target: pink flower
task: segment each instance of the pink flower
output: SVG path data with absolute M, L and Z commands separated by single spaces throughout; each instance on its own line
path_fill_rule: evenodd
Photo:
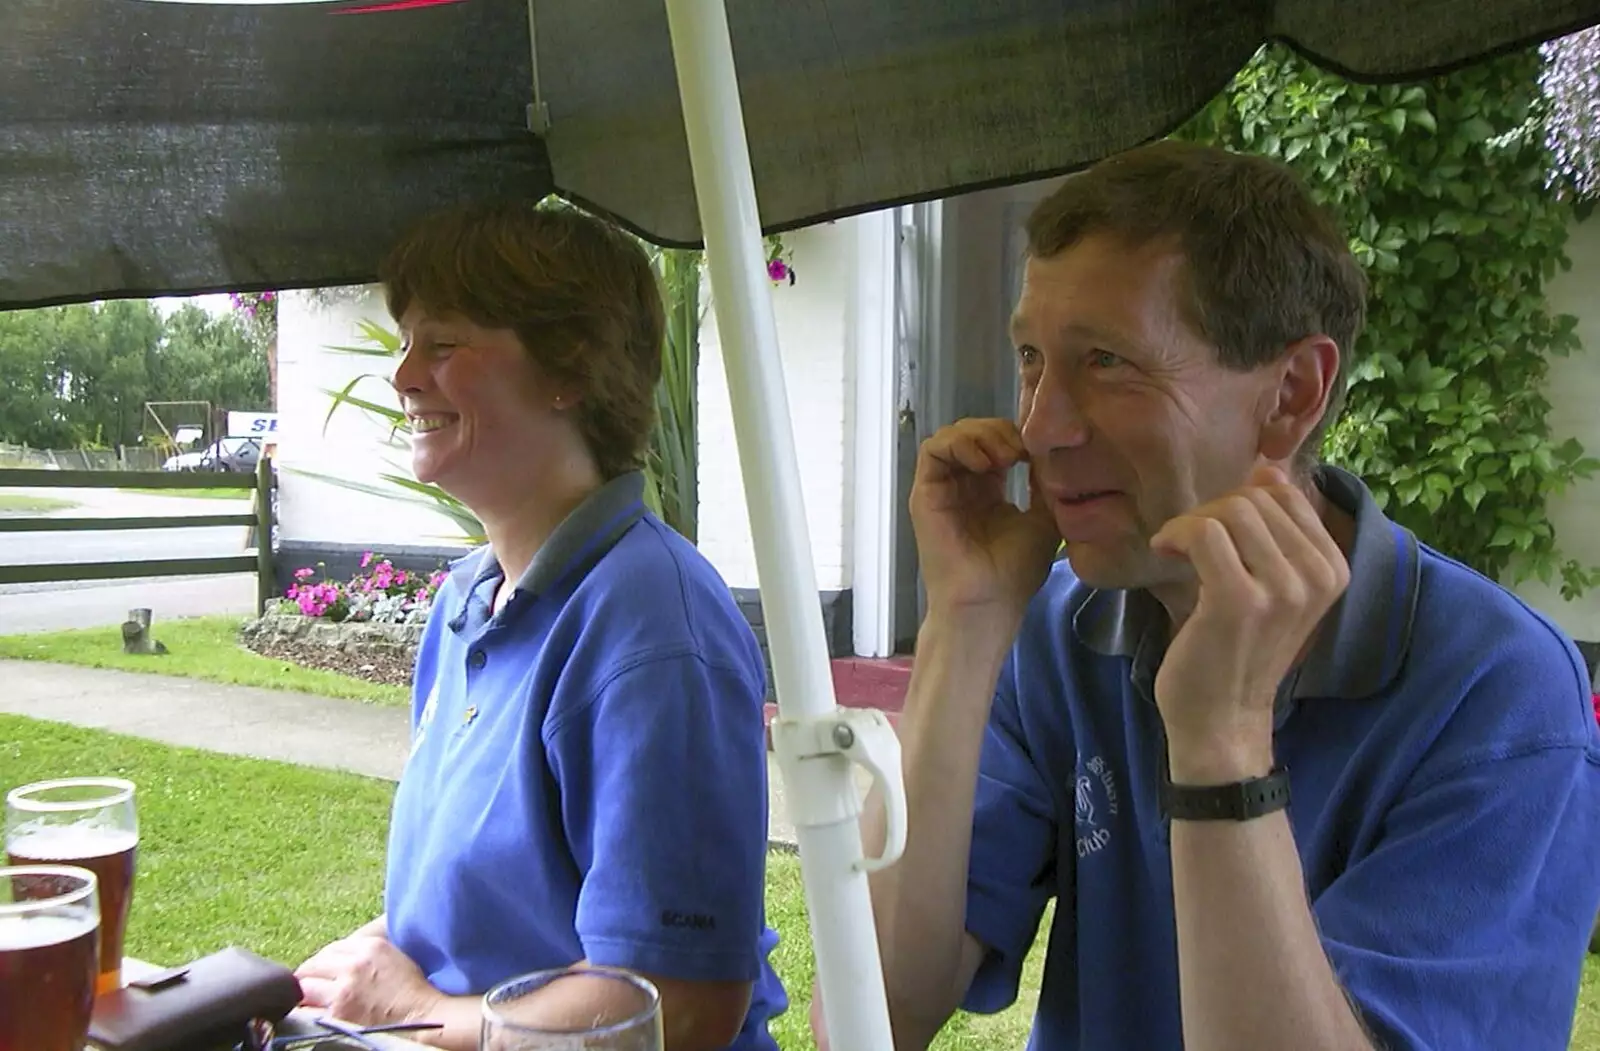
M 365 569 L 370 566 L 374 558 L 374 553 L 370 551 L 366 551 L 363 556 L 360 563 L 360 568 Z
M 770 279 L 775 282 L 785 281 L 790 275 L 789 266 L 781 259 L 775 258 L 768 261 L 767 270 Z
M 304 580 L 309 578 L 314 574 L 314 570 L 309 567 L 303 567 L 295 571 L 294 576 L 296 580 Z

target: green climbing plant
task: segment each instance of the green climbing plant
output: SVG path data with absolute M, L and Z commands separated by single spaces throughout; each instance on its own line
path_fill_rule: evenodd
M 1548 187 L 1551 165 L 1538 51 L 1530 50 L 1419 83 L 1364 87 L 1323 71 L 1284 48 L 1270 44 L 1177 136 L 1277 158 L 1301 172 L 1317 197 L 1339 214 L 1371 282 L 1368 328 L 1355 349 L 1346 412 L 1326 438 L 1324 456 L 1361 474 L 1391 515 L 1433 546 L 1498 580 L 1555 582 L 1569 599 L 1600 582 L 1600 572 L 1564 555 L 1546 513 L 1546 500 L 1600 468 L 1575 439 L 1558 441 L 1550 434 L 1544 390 L 1548 358 L 1576 350 L 1575 318 L 1550 314 L 1544 293 L 1545 281 L 1570 264 L 1563 252 L 1574 204 Z

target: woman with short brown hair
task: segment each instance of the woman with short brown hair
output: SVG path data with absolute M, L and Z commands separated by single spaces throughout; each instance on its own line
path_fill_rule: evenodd
M 514 203 L 460 208 L 427 219 L 395 248 L 381 270 L 390 309 L 400 325 L 406 351 L 393 379 L 411 427 L 414 473 L 460 499 L 482 521 L 489 543 L 456 563 L 435 602 L 416 661 L 413 748 L 393 805 L 384 916 L 308 960 L 298 971 L 307 1001 L 351 1022 L 440 1021 L 439 1046 L 476 1048 L 479 999 L 489 987 L 520 973 L 580 963 L 629 969 L 658 985 L 668 1049 L 769 1051 L 766 1019 L 785 1008 L 784 991 L 765 959 L 777 937 L 765 925 L 762 907 L 766 842 L 765 670 L 759 645 L 721 578 L 695 548 L 644 508 L 641 473 L 661 366 L 663 313 L 655 274 L 642 248 L 624 232 L 569 207 Z

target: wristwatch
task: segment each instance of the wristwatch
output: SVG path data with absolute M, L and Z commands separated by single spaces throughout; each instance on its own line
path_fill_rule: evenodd
M 1163 814 L 1170 820 L 1206 821 L 1227 820 L 1244 821 L 1286 808 L 1290 797 L 1288 772 L 1279 766 L 1263 777 L 1219 785 L 1199 786 L 1174 784 L 1168 779 L 1163 780 L 1160 797 Z

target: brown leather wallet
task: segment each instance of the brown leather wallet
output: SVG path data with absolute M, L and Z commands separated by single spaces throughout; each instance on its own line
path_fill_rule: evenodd
M 139 980 L 96 999 L 89 1034 L 92 1045 L 105 1051 L 215 1051 L 231 1048 L 242 1036 L 246 1022 L 260 1017 L 277 1023 L 301 1001 L 302 991 L 291 969 L 234 946 L 181 966 Z

